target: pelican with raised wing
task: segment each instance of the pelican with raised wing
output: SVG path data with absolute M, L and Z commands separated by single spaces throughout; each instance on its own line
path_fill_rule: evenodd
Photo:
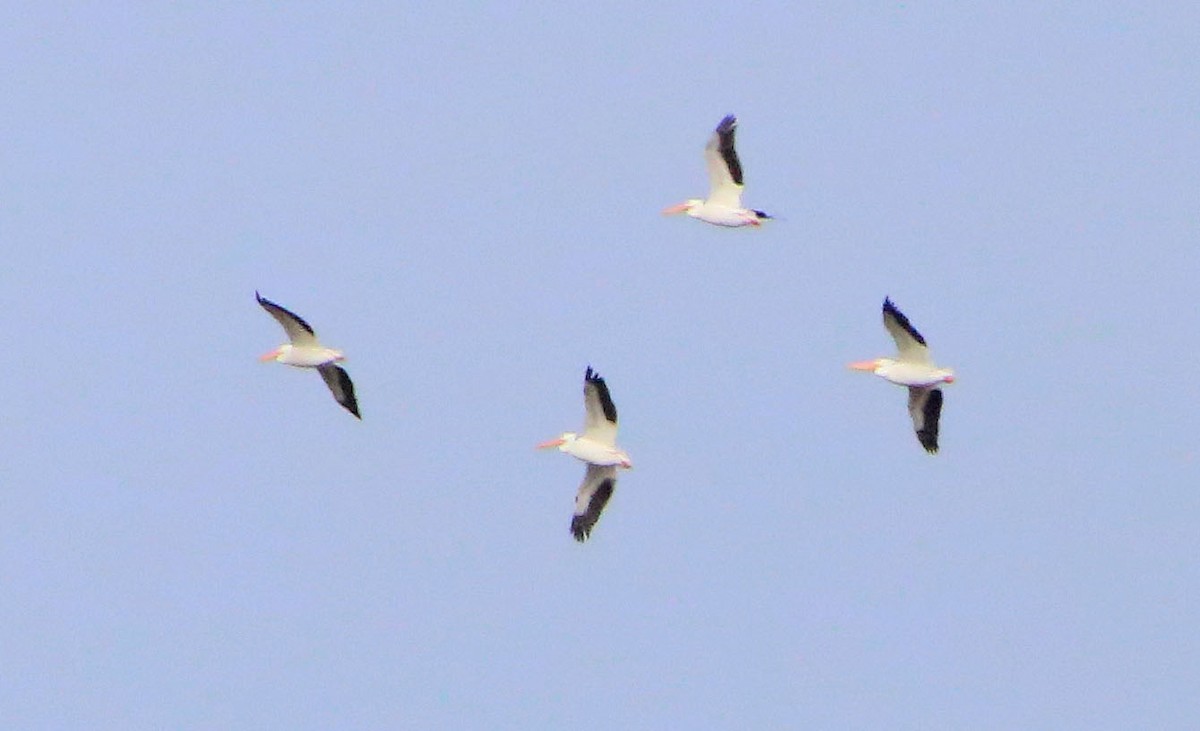
M 539 444 L 538 448 L 556 448 L 586 463 L 587 467 L 583 481 L 577 492 L 574 515 L 571 522 L 571 531 L 576 541 L 586 541 L 615 489 L 618 468 L 629 469 L 632 465 L 629 455 L 616 445 L 618 425 L 617 413 L 604 380 L 589 366 L 585 372 L 584 389 L 586 418 L 583 433 L 565 432 L 558 437 Z
M 938 452 L 939 421 L 943 402 L 942 385 L 953 383 L 955 379 L 953 370 L 934 365 L 924 338 L 889 298 L 885 298 L 882 309 L 883 323 L 895 342 L 898 350 L 896 358 L 880 358 L 848 364 L 850 368 L 873 373 L 892 383 L 907 387 L 909 392 L 908 406 L 918 440 L 928 453 Z
M 741 201 L 744 186 L 742 169 L 735 147 L 736 116 L 729 114 L 721 120 L 705 149 L 705 159 L 710 181 L 710 191 L 707 199 L 691 199 L 663 210 L 663 214 L 668 215 L 683 213 L 711 224 L 727 227 L 760 226 L 762 221 L 773 217 L 762 211 L 743 207 Z
M 285 331 L 290 341 L 261 356 L 260 361 L 273 361 L 297 367 L 317 369 L 336 400 L 341 405 L 356 417 L 361 419 L 352 381 L 345 370 L 336 364 L 346 359 L 341 351 L 322 346 L 316 337 L 312 327 L 303 319 L 287 309 L 264 298 L 256 291 L 256 298 L 259 304 L 278 321 Z

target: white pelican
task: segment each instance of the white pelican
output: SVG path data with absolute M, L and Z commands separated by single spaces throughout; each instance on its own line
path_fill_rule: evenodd
M 897 358 L 885 358 L 851 363 L 849 367 L 856 370 L 872 372 L 892 383 L 908 387 L 909 393 L 908 406 L 916 434 L 922 446 L 931 454 L 938 452 L 938 428 L 943 399 L 941 384 L 952 384 L 955 379 L 953 370 L 934 365 L 923 337 L 889 299 L 885 298 L 882 311 L 884 325 L 896 343 L 898 351 Z
M 616 446 L 617 427 L 617 413 L 604 380 L 589 365 L 585 374 L 584 388 L 586 419 L 583 434 L 565 432 L 557 438 L 538 444 L 538 448 L 556 448 L 588 464 L 586 473 L 577 493 L 571 531 L 575 539 L 580 542 L 586 541 L 611 496 L 616 484 L 618 468 L 631 469 L 632 464 L 628 454 Z
M 346 358 L 341 351 L 321 346 L 311 326 L 296 314 L 262 297 L 256 291 L 256 298 L 259 304 L 278 321 L 288 335 L 290 341 L 261 356 L 260 361 L 274 361 L 297 367 L 316 368 L 338 402 L 357 418 L 361 419 L 352 382 L 345 370 L 335 364 Z
M 731 113 L 722 119 L 705 149 L 705 158 L 710 180 L 710 191 L 707 200 L 691 199 L 663 210 L 666 215 L 683 213 L 711 224 L 728 227 L 760 226 L 762 220 L 773 218 L 761 210 L 742 208 L 743 173 L 734 145 L 734 139 L 737 120 Z

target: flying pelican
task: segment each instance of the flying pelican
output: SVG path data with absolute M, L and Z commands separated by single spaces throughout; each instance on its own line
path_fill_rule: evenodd
M 588 464 L 585 475 L 577 493 L 571 531 L 575 539 L 580 542 L 586 541 L 612 494 L 616 484 L 618 468 L 631 469 L 632 464 L 628 454 L 616 446 L 617 427 L 617 413 L 604 380 L 589 365 L 585 374 L 584 388 L 586 419 L 583 434 L 565 432 L 557 438 L 538 444 L 538 448 L 556 448 Z
M 256 298 L 259 304 L 278 321 L 288 335 L 290 343 L 282 345 L 259 357 L 260 362 L 273 361 L 297 367 L 316 368 L 338 402 L 357 418 L 361 419 L 351 379 L 345 370 L 336 364 L 346 358 L 341 351 L 321 346 L 311 326 L 296 314 L 264 298 L 256 291 Z
M 737 121 L 735 116 L 731 114 L 723 118 L 716 128 L 705 149 L 705 158 L 710 180 L 710 191 L 707 200 L 691 199 L 663 210 L 663 214 L 667 215 L 683 213 L 711 224 L 728 227 L 760 226 L 762 220 L 773 218 L 761 210 L 742 208 L 743 173 L 734 145 L 734 138 Z
M 922 446 L 931 454 L 938 452 L 938 428 L 943 399 L 941 385 L 955 382 L 954 370 L 934 366 L 924 338 L 911 324 L 905 315 L 896 308 L 889 298 L 885 298 L 882 311 L 884 325 L 896 343 L 898 351 L 897 358 L 882 358 L 848 364 L 851 369 L 871 372 L 895 384 L 908 387 L 909 393 L 908 406 L 916 434 Z

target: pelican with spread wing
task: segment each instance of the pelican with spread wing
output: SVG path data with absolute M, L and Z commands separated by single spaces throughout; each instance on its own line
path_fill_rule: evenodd
M 856 362 L 849 365 L 852 369 L 873 373 L 892 383 L 907 387 L 909 392 L 908 406 L 917 438 L 926 451 L 932 454 L 938 451 L 939 422 L 943 401 L 942 385 L 953 383 L 955 379 L 953 370 L 935 366 L 924 338 L 889 298 L 885 298 L 882 310 L 883 323 L 895 342 L 898 350 L 897 357 Z
M 571 531 L 577 541 L 586 541 L 610 498 L 616 485 L 618 468 L 629 469 L 632 465 L 629 455 L 616 445 L 618 425 L 617 413 L 605 381 L 589 366 L 585 372 L 584 387 L 586 418 L 583 433 L 565 432 L 558 437 L 539 444 L 538 448 L 556 448 L 586 463 L 587 467 L 583 481 L 577 493 Z
M 705 149 L 705 158 L 710 181 L 710 191 L 707 199 L 691 199 L 663 210 L 663 214 L 668 215 L 683 213 L 711 224 L 727 227 L 760 226 L 762 221 L 773 217 L 762 211 L 743 207 L 741 201 L 744 186 L 742 168 L 735 147 L 736 116 L 730 114 L 723 118 L 716 128 Z
M 356 417 L 361 419 L 352 381 L 346 371 L 336 364 L 346 359 L 341 351 L 322 346 L 316 337 L 312 328 L 304 319 L 285 308 L 264 298 L 256 291 L 256 300 L 283 327 L 290 341 L 261 356 L 260 361 L 273 361 L 297 367 L 317 369 L 336 400 L 341 405 Z

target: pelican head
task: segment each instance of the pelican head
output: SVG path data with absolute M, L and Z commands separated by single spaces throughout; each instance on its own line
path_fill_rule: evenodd
M 271 351 L 259 356 L 259 362 L 279 361 L 287 351 L 291 348 L 291 344 L 285 344 L 279 346 Z
M 662 215 L 675 215 L 685 213 L 692 215 L 694 211 L 705 202 L 701 199 L 689 199 L 682 203 L 663 209 Z
M 876 359 L 856 362 L 848 364 L 848 368 L 855 370 L 879 374 L 880 370 L 885 370 L 889 367 L 895 364 L 895 360 L 888 358 L 878 358 Z
M 557 448 L 561 451 L 566 451 L 569 447 L 579 436 L 573 432 L 565 432 L 558 437 L 541 443 L 535 446 L 539 449 Z

